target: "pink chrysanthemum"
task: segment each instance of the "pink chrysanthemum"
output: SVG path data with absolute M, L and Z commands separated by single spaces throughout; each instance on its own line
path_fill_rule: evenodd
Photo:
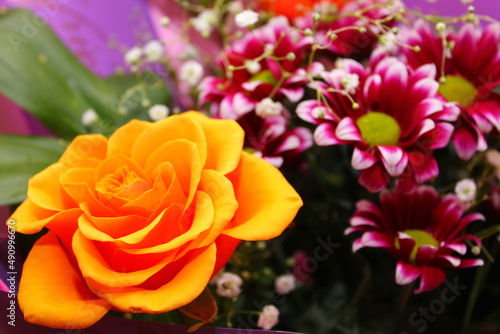
M 409 284 L 420 277 L 420 285 L 414 292 L 419 293 L 431 290 L 442 284 L 446 277 L 445 268 L 464 268 L 482 265 L 483 259 L 466 259 L 459 256 L 467 252 L 466 240 L 472 240 L 479 248 L 482 242 L 476 236 L 468 234 L 462 235 L 463 230 L 472 222 L 485 219 L 480 213 L 465 215 L 455 195 L 448 195 L 441 199 L 434 188 L 427 186 L 420 186 L 413 193 L 384 191 L 380 195 L 380 207 L 367 200 L 362 200 L 357 203 L 357 210 L 350 220 L 350 227 L 344 232 L 348 234 L 360 231 L 364 234 L 353 242 L 353 251 L 355 252 L 364 247 L 376 247 L 384 249 L 398 258 L 395 277 L 397 283 L 401 285 Z
M 390 9 L 385 7 L 374 5 L 388 2 L 384 0 L 367 0 L 365 1 L 349 1 L 338 11 L 335 6 L 324 2 L 321 2 L 316 5 L 315 12 L 320 13 L 322 20 L 318 22 L 314 21 L 310 13 L 295 20 L 295 24 L 303 30 L 310 29 L 315 31 L 315 41 L 326 47 L 327 45 L 327 50 L 338 56 L 359 58 L 368 55 L 370 51 L 374 48 L 378 39 L 375 33 L 379 31 L 377 26 L 369 24 L 370 20 L 378 20 L 386 18 L 390 15 Z M 335 32 L 335 39 L 330 38 L 330 32 Z M 359 13 L 361 17 L 354 16 L 353 13 Z M 365 31 L 362 32 L 358 29 L 363 27 Z M 386 25 L 391 25 L 391 22 L 385 22 Z M 397 1 L 395 7 L 397 7 Z
M 211 102 L 211 113 L 216 117 L 227 119 L 236 119 L 249 112 L 254 110 L 258 102 L 268 97 L 277 102 L 286 98 L 292 102 L 298 102 L 304 94 L 304 86 L 307 81 L 305 69 L 301 66 L 306 50 L 312 39 L 303 35 L 289 25 L 288 20 L 284 17 L 277 17 L 270 20 L 265 26 L 247 33 L 243 38 L 235 41 L 225 52 L 219 63 L 224 72 L 225 77 L 208 77 L 200 84 L 200 99 L 202 103 Z
M 457 32 L 450 31 L 446 32 L 446 40 L 454 46 L 447 52 L 444 69 L 444 73 L 437 73 L 437 78 L 444 74 L 446 79 L 445 83 L 440 85 L 439 92 L 449 101 L 457 102 L 460 106 L 461 113 L 454 132 L 452 138 L 458 156 L 463 159 L 469 159 L 477 151 L 484 151 L 487 147 L 487 143 L 483 134 L 489 133 L 495 130 L 500 132 L 500 95 L 493 91 L 500 83 L 500 24 L 491 24 L 485 28 L 476 27 L 472 24 L 466 24 Z M 443 51 L 442 38 L 424 21 L 417 21 L 414 29 L 403 31 L 401 35 L 403 41 L 412 46 L 417 46 L 421 49 L 418 53 L 406 48 L 402 50 L 407 59 L 408 64 L 414 68 L 430 63 L 434 64 L 441 69 Z
M 258 116 L 254 113 L 248 113 L 237 120 L 245 132 L 245 144 L 256 151 L 254 154 L 262 158 L 277 167 L 283 167 L 289 169 L 299 167 L 301 160 L 301 153 L 312 146 L 313 142 L 312 134 L 309 129 L 302 127 L 296 127 L 289 130 L 289 117 L 287 112 L 280 115 L 268 118 L 263 118 Z
M 322 75 L 324 81 L 315 81 L 312 86 L 324 94 L 322 99 L 304 101 L 298 105 L 296 112 L 302 119 L 318 125 L 314 134 L 315 142 L 320 146 L 345 144 L 354 146 L 351 164 L 354 169 L 361 170 L 359 182 L 369 190 L 375 192 L 383 190 L 393 177 L 398 177 L 400 187 L 410 189 L 437 176 L 439 172 L 432 150 L 446 146 L 453 131 L 453 126 L 449 123 L 457 119 L 460 110 L 452 103 L 443 103 L 437 94 L 439 84 L 434 80 L 436 69 L 434 65 L 424 65 L 413 71 L 395 58 L 388 57 L 372 65 L 367 69 L 354 60 L 342 60 L 337 68 Z

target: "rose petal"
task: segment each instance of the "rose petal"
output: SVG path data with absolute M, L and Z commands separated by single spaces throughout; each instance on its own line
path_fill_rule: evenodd
M 150 128 L 153 123 L 133 119 L 130 122 L 119 128 L 110 136 L 108 143 L 108 151 L 107 156 L 111 157 L 112 156 L 119 153 L 124 154 L 130 157 L 133 145 L 136 140 L 145 130 Z
M 244 131 L 235 121 L 231 120 L 211 119 L 198 112 L 193 111 L 185 113 L 194 119 L 202 128 L 206 136 L 207 146 L 210 148 L 207 153 L 207 158 L 204 169 L 213 169 L 225 174 L 234 170 L 238 165 L 240 159 L 243 146 L 244 136 Z
M 165 312 L 176 309 L 189 303 L 199 296 L 207 285 L 209 280 L 212 275 L 215 262 L 217 250 L 215 244 L 213 244 L 205 249 L 203 249 L 192 253 L 178 264 L 174 266 L 169 274 L 173 278 L 159 288 L 151 289 L 136 287 L 111 288 L 97 284 L 91 280 L 88 280 L 94 291 L 109 302 L 117 309 L 123 312 L 156 314 Z
M 105 315 L 111 306 L 105 301 L 98 297 L 90 290 L 70 259 L 66 250 L 62 247 L 54 233 L 49 232 L 38 240 L 34 245 L 25 262 L 19 288 L 19 304 L 26 321 L 44 326 L 56 328 L 85 328 L 91 326 Z
M 155 123 L 150 127 L 141 133 L 133 145 L 131 154 L 132 160 L 138 163 L 139 165 L 144 166 L 149 157 L 160 147 L 164 144 L 174 140 L 181 139 L 196 144 L 200 163 L 202 167 L 205 163 L 207 155 L 207 141 L 202 129 L 198 122 L 197 122 L 188 115 L 182 114 L 171 116 Z
M 66 192 L 59 181 L 59 176 L 62 169 L 62 166 L 59 162 L 48 167 L 31 178 L 28 185 L 28 198 L 39 207 L 49 210 L 58 211 L 62 211 L 67 209 L 76 207 L 76 203 L 72 199 Z
M 242 157 L 239 167 L 232 173 L 227 176 L 234 185 L 236 198 L 240 205 L 233 219 L 223 234 L 243 240 L 263 240 L 277 237 L 291 223 L 302 204 L 300 197 L 284 177 L 279 170 L 263 160 L 243 151 Z

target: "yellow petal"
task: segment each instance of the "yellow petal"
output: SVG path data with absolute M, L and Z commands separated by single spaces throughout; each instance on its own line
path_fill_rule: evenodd
M 91 279 L 97 283 L 110 287 L 125 287 L 137 285 L 144 282 L 153 275 L 158 272 L 167 264 L 171 261 L 171 257 L 166 257 L 161 261 L 156 264 L 146 268 L 146 269 L 129 272 L 120 269 L 120 271 L 115 270 L 102 255 L 97 247 L 98 243 L 87 239 L 79 230 L 74 234 L 73 243 L 73 249 L 82 273 L 86 280 Z
M 154 173 L 158 166 L 165 162 L 170 163 L 174 169 L 176 177 L 184 193 L 187 197 L 187 201 L 186 205 L 190 204 L 193 198 L 199 183 L 201 176 L 202 166 L 199 158 L 197 146 L 195 143 L 182 139 L 177 139 L 164 144 L 155 150 L 147 160 L 145 167 L 146 172 L 150 175 Z
M 244 141 L 244 132 L 240 125 L 234 120 L 211 119 L 196 111 L 182 113 L 182 117 L 190 117 L 200 124 L 205 134 L 207 142 L 207 160 L 204 169 L 213 169 L 218 171 L 225 175 L 235 169 L 238 165 L 243 147 Z
M 32 177 L 29 182 L 27 194 L 29 199 L 34 203 L 40 207 L 48 210 L 61 211 L 72 208 L 77 206 L 73 199 L 68 194 L 62 186 L 60 180 L 60 174 L 62 169 L 62 165 L 59 162 L 48 167 L 44 170 Z
M 213 244 L 205 249 L 196 250 L 180 260 L 178 264 L 172 264 L 172 268 L 165 267 L 167 279 L 157 288 L 151 289 L 139 287 L 117 288 L 109 288 L 109 287 L 91 283 L 94 291 L 113 305 L 114 307 L 123 312 L 156 314 L 173 310 L 188 304 L 197 298 L 203 291 L 207 285 L 213 271 L 216 258 L 216 246 Z
M 66 251 L 61 245 L 54 233 L 49 232 L 38 240 L 34 245 L 25 262 L 19 288 L 18 300 L 26 321 L 40 325 L 56 328 L 85 328 L 91 326 L 105 315 L 111 306 L 105 301 L 94 294 L 89 288 L 71 261 Z
M 130 157 L 131 155 L 132 147 L 135 141 L 144 131 L 152 126 L 152 123 L 138 120 L 134 119 L 128 123 L 118 129 L 110 136 L 108 146 L 108 157 L 112 156 L 119 153 L 124 154 Z
M 89 135 L 81 135 L 76 137 L 70 144 L 59 160 L 59 162 L 63 165 L 65 169 L 69 168 L 84 167 L 95 167 L 95 162 L 102 160 L 106 157 L 108 141 L 104 136 L 97 134 L 91 134 Z
M 152 126 L 144 131 L 136 140 L 132 147 L 131 155 L 132 159 L 140 165 L 144 166 L 150 155 L 161 146 L 166 143 L 178 139 L 184 139 L 196 144 L 200 162 L 202 166 L 205 164 L 207 153 L 207 142 L 201 126 L 193 120 L 187 117 L 182 117 L 179 115 L 174 115 L 152 124 Z M 183 152 L 179 152 L 181 155 Z
M 213 170 L 203 170 L 202 177 L 200 183 L 199 190 L 208 194 L 212 200 L 214 211 L 214 220 L 210 229 L 199 235 L 197 239 L 193 243 L 190 247 L 201 247 L 206 246 L 214 241 L 226 227 L 233 217 L 238 207 L 238 204 L 236 200 L 232 183 L 220 172 Z
M 278 169 L 267 162 L 243 151 L 242 159 L 239 167 L 232 173 L 228 175 L 234 186 L 239 207 L 232 221 L 223 233 L 234 238 L 245 240 L 266 240 L 280 235 L 283 231 L 293 220 L 298 210 L 303 204 L 300 197 Z

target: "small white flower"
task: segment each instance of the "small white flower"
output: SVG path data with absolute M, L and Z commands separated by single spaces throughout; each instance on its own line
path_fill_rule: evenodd
M 83 125 L 88 126 L 89 126 L 96 123 L 99 119 L 99 117 L 96 112 L 92 109 L 89 109 L 85 111 L 82 116 L 82 121 Z
M 208 37 L 212 31 L 218 20 L 217 14 L 214 10 L 208 9 L 199 14 L 197 17 L 192 19 L 191 22 L 194 29 L 198 31 L 203 37 Z
M 261 117 L 264 118 L 268 118 L 276 116 L 281 114 L 283 110 L 283 105 L 279 102 L 274 102 L 269 98 L 265 98 L 256 105 L 256 114 Z
M 238 13 L 235 17 L 235 21 L 237 26 L 241 28 L 249 27 L 258 22 L 259 18 L 259 14 L 251 10 L 245 10 L 242 12 Z
M 149 108 L 148 113 L 149 117 L 154 121 L 158 121 L 165 118 L 169 115 L 170 111 L 168 107 L 164 105 L 160 105 L 156 104 Z
M 124 56 L 124 59 L 127 64 L 132 65 L 139 63 L 141 59 L 143 52 L 142 48 L 136 46 L 127 51 Z
M 162 43 L 160 41 L 156 40 L 151 40 L 153 41 L 150 41 L 144 46 L 143 51 L 145 56 L 148 61 L 153 62 L 157 62 L 161 60 L 164 55 L 164 47 Z
M 395 51 L 397 50 L 396 37 L 393 32 L 386 32 L 386 33 L 379 36 L 379 40 L 381 47 L 386 53 L 390 53 Z
M 182 66 L 180 70 L 180 80 L 187 83 L 191 86 L 195 85 L 202 79 L 204 72 L 203 66 L 199 62 L 192 60 L 187 60 Z
M 283 275 L 279 277 L 275 280 L 275 289 L 279 294 L 284 295 L 289 293 L 294 290 L 295 290 L 296 286 L 296 280 L 294 275 L 292 274 L 286 274 L 288 275 Z
M 471 179 L 463 179 L 456 184 L 455 188 L 455 192 L 459 200 L 463 202 L 471 202 L 474 198 L 476 193 L 477 187 L 475 182 Z
M 249 73 L 254 74 L 260 71 L 261 70 L 261 66 L 259 63 L 259 62 L 252 60 L 246 60 L 245 62 L 245 66 Z
M 347 75 L 343 77 L 340 81 L 345 91 L 350 94 L 354 94 L 356 89 L 359 85 L 359 76 L 356 74 L 347 74 Z
M 233 298 L 237 297 L 241 291 L 241 285 L 243 284 L 243 280 L 237 275 L 229 272 L 226 272 L 221 274 L 216 283 L 217 286 L 216 293 L 222 297 Z
M 279 316 L 279 310 L 273 305 L 266 305 L 263 309 L 261 314 L 259 316 L 258 322 L 257 326 L 265 330 L 268 330 L 275 326 L 278 322 Z

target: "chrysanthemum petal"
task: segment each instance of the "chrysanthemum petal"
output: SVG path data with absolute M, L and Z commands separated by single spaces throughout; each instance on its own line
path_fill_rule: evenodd
M 424 266 L 422 269 L 422 273 L 419 287 L 413 292 L 416 294 L 432 290 L 436 288 L 442 284 L 446 278 L 446 275 L 443 269 L 428 266 Z
M 374 165 L 377 161 L 378 160 L 375 154 L 369 151 L 359 149 L 358 147 L 355 147 L 353 153 L 351 161 L 351 165 L 354 169 L 361 170 L 368 168 Z
M 414 281 L 421 275 L 422 271 L 421 267 L 415 266 L 405 262 L 399 261 L 398 261 L 396 266 L 396 270 L 395 279 L 397 284 L 402 285 L 406 285 Z

